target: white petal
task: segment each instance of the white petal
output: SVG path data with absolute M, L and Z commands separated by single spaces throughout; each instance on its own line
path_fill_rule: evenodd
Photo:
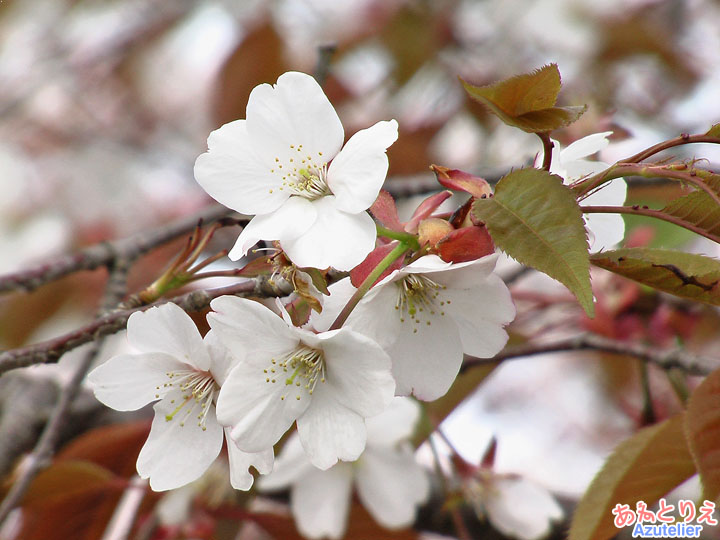
M 418 266 L 408 265 L 403 271 L 409 273 L 421 273 L 433 281 L 440 284 L 445 285 L 449 288 L 460 289 L 473 289 L 477 284 L 482 283 L 487 276 L 491 275 L 495 267 L 498 256 L 497 254 L 491 254 L 476 260 L 460 263 L 454 263 L 444 269 L 440 269 L 435 271 L 425 270 L 421 270 L 422 266 Z M 427 258 L 424 257 L 415 262 L 419 263 Z
M 237 260 L 245 256 L 250 249 L 260 240 L 272 241 L 277 239 L 282 243 L 292 242 L 308 231 L 316 220 L 317 216 L 314 205 L 308 200 L 297 196 L 293 196 L 286 200 L 278 209 L 271 213 L 254 217 L 243 229 L 234 246 L 228 255 L 231 260 Z
M 396 339 L 401 327 L 400 314 L 396 307 L 399 292 L 396 284 L 390 282 L 378 284 L 362 299 L 351 313 L 346 322 L 346 326 L 376 341 L 381 347 L 386 348 L 392 345 Z
M 562 519 L 563 511 L 551 494 L 544 489 L 522 478 L 502 478 L 496 480 L 484 503 L 490 520 L 495 528 L 504 534 L 524 540 L 532 540 L 544 537 L 549 533 L 552 521 Z
M 417 505 L 427 500 L 430 490 L 429 480 L 425 472 L 415 461 L 411 450 L 406 447 L 399 451 L 384 449 L 368 448 L 356 465 L 356 478 L 358 493 L 363 504 L 379 524 L 387 528 L 398 528 L 411 525 L 415 519 Z
M 326 196 L 312 202 L 318 214 L 314 224 L 298 239 L 281 243 L 284 250 L 292 261 L 300 267 L 312 267 L 324 269 L 331 266 L 339 270 L 347 271 L 360 264 L 375 246 L 376 228 L 374 221 L 366 212 L 350 214 L 337 209 L 334 196 Z
M 226 379 L 229 372 L 238 363 L 238 358 L 234 357 L 231 352 L 219 339 L 216 332 L 211 329 L 207 333 L 203 339 L 206 349 L 210 356 L 211 360 L 210 371 L 214 379 L 218 385 L 222 385 Z
M 612 134 L 612 131 L 591 134 L 572 143 L 560 152 L 560 160 L 565 164 L 569 162 L 590 156 L 604 149 L 609 145 L 608 136 Z
M 367 446 L 373 448 L 394 446 L 402 440 L 409 439 L 414 432 L 421 413 L 420 405 L 414 399 L 402 397 L 395 397 L 383 412 L 366 420 L 367 436 Z
M 170 389 L 162 385 L 168 382 L 167 372 L 188 369 L 186 365 L 163 353 L 146 353 L 133 355 L 121 355 L 112 358 L 89 373 L 88 378 L 96 398 L 104 404 L 116 410 L 123 411 L 136 410 L 151 402 L 163 397 Z
M 620 215 L 614 214 L 598 214 L 584 214 L 588 229 L 592 232 L 594 239 L 590 248 L 594 251 L 599 251 L 605 249 L 611 249 L 624 238 L 625 230 L 624 221 Z M 591 194 L 582 201 L 582 205 L 615 206 L 620 206 L 624 204 L 627 194 L 627 185 L 624 179 L 616 179 Z
M 221 388 L 217 402 L 217 413 L 219 422 L 223 425 L 232 427 L 231 436 L 241 450 L 248 452 L 261 452 L 274 445 L 293 423 L 297 417 L 303 413 L 310 403 L 310 398 L 305 388 L 286 385 L 282 374 L 263 373 L 263 369 L 241 361 L 231 372 Z M 267 369 L 271 365 L 268 356 Z
M 594 252 L 604 250 L 613 249 L 618 243 L 622 241 L 625 235 L 625 223 L 621 215 L 615 214 L 599 214 L 587 214 L 584 216 L 587 224 L 587 227 L 591 234 L 590 249 Z
M 351 137 L 329 166 L 327 176 L 328 185 L 337 199 L 337 207 L 345 212 L 358 213 L 367 209 L 373 204 L 385 180 L 388 169 L 388 159 L 385 150 L 396 141 L 398 136 L 398 126 L 395 120 L 379 122 L 367 129 L 359 131 Z
M 314 470 L 295 483 L 291 492 L 291 511 L 300 532 L 307 538 L 316 539 L 327 537 L 335 540 L 343 537 L 345 532 L 351 497 L 352 475 L 352 465 L 341 463 L 326 471 Z
M 326 365 L 326 390 L 331 390 L 336 400 L 364 417 L 373 416 L 383 411 L 394 397 L 395 383 L 391 374 L 391 361 L 387 354 L 378 344 L 371 339 L 347 328 L 325 333 L 318 336 L 322 339 Z
M 199 156 L 196 161 L 194 171 L 196 180 L 209 195 L 222 204 L 244 214 L 263 214 L 274 211 L 288 198 L 289 192 L 281 190 L 282 180 L 273 158 L 265 155 L 256 148 L 256 142 L 248 135 L 245 120 L 239 120 L 227 124 L 212 132 L 208 140 L 209 151 Z
M 185 363 L 202 370 L 209 369 L 210 359 L 196 326 L 188 314 L 178 306 L 172 303 L 167 303 L 160 306 L 150 308 L 146 311 L 133 313 L 128 320 L 127 327 L 128 342 L 133 347 L 143 352 L 161 352 L 166 353 Z
M 464 290 L 445 289 L 440 296 L 449 304 L 445 306 L 447 315 L 450 315 L 458 326 L 464 353 L 483 358 L 489 358 L 498 353 L 506 344 L 508 337 L 502 326 L 514 320 L 515 308 L 509 290 L 501 279 L 496 275 L 491 275 L 483 282 L 476 285 L 474 289 Z
M 569 184 L 584 177 L 601 172 L 608 168 L 608 164 L 603 162 L 587 160 L 576 160 L 566 164 L 563 177 L 565 180 L 565 184 Z
M 330 468 L 340 459 L 347 461 L 355 461 L 365 449 L 366 431 L 364 419 L 359 415 L 338 402 L 332 392 L 327 391 L 327 387 L 319 383 L 312 396 L 312 402 L 306 411 L 297 421 L 298 431 L 301 443 L 313 465 L 323 470 Z
M 213 406 L 208 412 L 205 424 L 205 432 L 198 424 L 197 416 L 198 406 L 188 414 L 183 408 L 170 421 L 166 420 L 166 415 L 174 413 L 178 403 L 182 402 L 181 392 L 175 391 L 155 405 L 155 415 L 149 436 L 138 457 L 137 464 L 138 474 L 143 478 L 149 478 L 151 488 L 156 491 L 162 491 L 179 487 L 195 480 L 203 474 L 218 455 L 222 447 L 223 431 L 216 419 Z M 175 403 L 171 403 L 171 399 L 175 399 Z
M 221 296 L 211 301 L 211 308 L 215 311 L 208 314 L 207 321 L 221 342 L 230 349 L 232 355 L 264 369 L 270 358 L 276 358 L 294 349 L 299 343 L 298 334 L 277 315 L 268 308 L 256 301 L 230 296 Z
M 272 491 L 285 488 L 298 481 L 305 475 L 310 472 L 317 470 L 311 463 L 302 446 L 298 433 L 294 432 L 287 440 L 283 446 L 280 454 L 276 460 L 272 472 L 266 476 L 259 478 L 257 485 L 261 491 Z
M 430 326 L 424 321 L 416 323 L 408 318 L 403 322 L 398 338 L 388 352 L 393 362 L 393 374 L 397 384 L 396 395 L 414 395 L 419 399 L 427 401 L 435 400 L 446 393 L 454 381 L 462 363 L 463 353 L 457 326 L 450 317 L 438 315 L 432 318 Z
M 236 489 L 247 491 L 252 487 L 254 480 L 254 476 L 248 470 L 250 466 L 255 467 L 260 474 L 267 474 L 271 472 L 273 467 L 274 456 L 273 449 L 270 448 L 262 452 L 252 453 L 243 452 L 235 445 L 230 436 L 230 428 L 225 428 L 224 430 L 227 441 L 231 485 Z
M 250 94 L 247 107 L 247 130 L 255 146 L 275 153 L 283 160 L 284 156 L 297 149 L 302 144 L 302 151 L 297 153 L 299 157 L 307 158 L 308 154 L 312 159 L 325 164 L 339 152 L 344 139 L 344 133 L 342 125 L 334 109 L 318 84 L 311 76 L 296 72 L 289 72 L 280 76 L 274 87 L 267 84 L 258 85 Z

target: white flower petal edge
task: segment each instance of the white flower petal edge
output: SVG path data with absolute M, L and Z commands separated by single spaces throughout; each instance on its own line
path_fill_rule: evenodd
M 235 297 L 221 297 L 210 303 L 214 313 L 208 314 L 208 322 L 221 341 L 232 350 L 236 346 L 240 351 L 240 360 L 228 375 L 218 398 L 218 418 L 223 425 L 231 426 L 231 435 L 240 449 L 247 452 L 258 452 L 277 442 L 284 432 L 297 420 L 303 446 L 314 464 L 325 469 L 340 459 L 353 459 L 364 449 L 365 437 L 364 418 L 381 412 L 391 400 L 395 389 L 395 384 L 390 371 L 390 359 L 380 346 L 366 337 L 347 329 L 316 334 L 292 326 L 260 303 Z
M 209 151 L 196 160 L 195 175 L 198 183 L 216 200 L 242 213 L 256 215 L 241 235 L 231 253 L 231 259 L 238 260 L 259 240 L 277 240 L 296 265 L 320 268 L 332 267 L 347 271 L 362 261 L 373 248 L 376 236 L 374 221 L 365 212 L 375 200 L 387 173 L 388 165 L 386 150 L 397 138 L 397 121 L 383 121 L 355 134 L 341 151 L 344 135 L 342 126 L 334 109 L 316 81 L 307 74 L 290 72 L 280 76 L 275 87 L 264 83 L 251 91 L 245 119 L 230 123 L 213 132 L 208 140 Z
M 128 340 L 146 351 L 135 355 L 123 355 L 112 358 L 89 374 L 88 378 L 97 398 L 107 405 L 118 410 L 133 410 L 153 401 L 155 413 L 149 436 L 138 457 L 137 469 L 141 478 L 148 478 L 152 489 L 159 491 L 177 488 L 198 479 L 217 457 L 222 447 L 223 429 L 216 419 L 215 403 L 219 388 L 236 361 L 223 346 L 211 330 L 203 340 L 189 316 L 175 304 L 165 304 L 131 316 L 128 322 Z M 243 454 L 228 441 L 230 456 L 232 485 L 239 489 L 249 489 L 253 479 L 246 469 L 253 464 L 261 473 L 270 472 L 274 456 L 270 445 L 256 454 Z
M 348 213 L 359 213 L 370 207 L 376 199 L 386 177 L 389 165 L 386 150 L 398 139 L 398 125 L 395 120 L 379 122 L 369 128 L 359 131 L 349 139 L 338 155 L 334 158 L 329 167 L 327 176 L 328 185 L 337 198 L 337 208 Z

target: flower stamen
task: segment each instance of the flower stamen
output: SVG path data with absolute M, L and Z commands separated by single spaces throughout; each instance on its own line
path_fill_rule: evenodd
M 311 396 L 318 382 L 325 383 L 325 359 L 322 351 L 301 344 L 299 347 L 279 360 L 272 359 L 271 362 L 279 366 L 286 373 L 290 372 L 292 374 L 284 380 L 287 390 L 281 397 L 282 401 L 289 394 L 291 388 L 295 388 L 299 391 L 295 398 L 299 401 L 302 397 L 302 388 Z M 266 382 L 275 383 L 277 379 L 272 379 L 266 378 Z
M 189 369 L 166 373 L 169 382 L 164 383 L 163 387 L 174 387 L 180 390 L 182 401 L 172 413 L 166 415 L 165 419 L 169 422 L 182 410 L 186 410 L 179 426 L 184 427 L 185 421 L 193 412 L 198 405 L 201 409 L 197 415 L 198 425 L 204 432 L 207 428 L 206 424 L 209 411 L 211 407 L 215 402 L 220 389 L 213 377 L 209 372 Z M 185 408 L 189 403 L 189 408 Z
M 447 288 L 424 276 L 415 274 L 409 274 L 396 283 L 398 290 L 398 296 L 395 308 L 400 314 L 400 321 L 405 323 L 405 316 L 409 316 L 411 321 L 418 325 L 421 321 L 420 317 L 424 315 L 427 325 L 431 325 L 431 317 L 436 315 L 439 307 L 446 303 L 439 300 L 440 292 Z M 445 311 L 439 311 L 439 316 L 445 316 Z M 418 333 L 416 328 L 413 333 Z

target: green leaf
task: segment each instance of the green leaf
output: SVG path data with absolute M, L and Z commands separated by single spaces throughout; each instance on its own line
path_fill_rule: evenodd
M 669 214 L 678 218 L 705 231 L 711 235 L 716 236 L 720 241 L 720 206 L 704 191 L 698 190 L 678 198 L 672 201 L 663 208 L 662 212 Z M 720 193 L 720 175 L 710 174 L 704 179 L 707 185 L 717 193 Z
M 550 64 L 530 73 L 517 76 L 486 86 L 475 86 L 460 79 L 471 98 L 485 105 L 505 123 L 531 133 L 551 131 L 568 125 L 576 121 L 585 111 L 587 106 L 554 107 L 562 84 L 557 64 Z
M 707 136 L 716 137 L 720 138 L 720 123 L 712 125 L 712 126 L 708 131 L 706 134 Z
M 477 218 L 485 223 L 496 246 L 521 263 L 536 269 L 563 283 L 576 297 L 588 315 L 593 317 L 594 309 L 590 281 L 588 247 L 585 228 L 580 209 L 571 190 L 564 185 L 561 178 L 539 169 L 529 168 L 512 172 L 498 181 L 494 197 L 476 200 L 473 204 L 472 211 Z
M 595 265 L 661 291 L 684 298 L 714 305 L 720 305 L 720 261 L 706 256 L 670 250 L 647 248 L 626 248 L 591 255 L 591 262 Z
M 658 424 L 642 429 L 619 445 L 593 480 L 574 513 L 570 527 L 569 540 L 603 540 L 615 536 L 619 531 L 614 525 L 612 511 L 616 504 L 628 504 L 633 510 L 640 499 L 649 505 L 696 473 L 696 468 L 685 440 L 683 413 Z
M 715 370 L 695 389 L 689 399 L 685 416 L 685 425 L 688 443 L 699 472 L 704 491 L 703 498 L 714 501 L 720 494 L 720 443 L 720 370 Z

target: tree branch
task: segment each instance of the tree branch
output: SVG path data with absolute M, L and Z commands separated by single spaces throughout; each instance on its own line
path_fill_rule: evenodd
M 169 241 L 187 234 L 195 228 L 200 220 L 204 223 L 211 223 L 232 214 L 232 211 L 218 204 L 215 204 L 193 216 L 182 218 L 172 223 L 124 239 L 92 245 L 76 253 L 59 257 L 30 269 L 0 276 L 0 294 L 13 291 L 22 291 L 29 292 L 44 284 L 81 270 L 90 270 L 109 265 L 116 259 L 121 259 L 130 263 L 147 252 Z
M 706 230 L 682 219 L 665 213 L 661 211 L 638 206 L 581 206 L 582 213 L 611 213 L 639 215 L 656 218 L 673 224 L 686 229 L 703 236 L 717 243 L 720 243 L 720 236 L 713 234 Z
M 478 358 L 466 355 L 461 370 L 461 372 L 476 366 L 553 352 L 584 351 L 599 351 L 624 356 L 631 356 L 652 363 L 663 369 L 677 368 L 688 374 L 704 376 L 720 367 L 720 358 L 712 358 L 693 354 L 681 349 L 663 349 L 650 347 L 640 344 L 616 340 L 592 334 L 585 334 L 552 343 L 520 345 L 506 348 L 493 358 Z
M 634 155 L 621 161 L 620 163 L 636 163 L 644 160 L 664 150 L 681 145 L 693 143 L 709 143 L 720 144 L 720 138 L 709 136 L 705 134 L 690 135 L 686 134 L 681 134 L 680 136 L 654 145 Z
M 0 376 L 9 370 L 36 364 L 57 362 L 64 353 L 82 345 L 125 328 L 128 319 L 133 312 L 145 310 L 153 306 L 171 302 L 175 303 L 186 311 L 199 311 L 207 307 L 214 298 L 224 295 L 254 295 L 268 297 L 289 294 L 289 291 L 279 290 L 269 285 L 265 279 L 257 279 L 215 289 L 193 291 L 189 293 L 149 305 L 125 310 L 118 310 L 98 318 L 92 323 L 53 339 L 36 344 L 0 353 Z

